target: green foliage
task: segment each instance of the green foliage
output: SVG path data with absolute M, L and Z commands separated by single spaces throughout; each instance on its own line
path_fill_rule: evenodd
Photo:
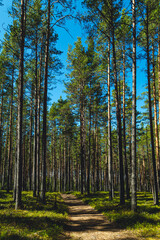
M 59 194 L 57 193 L 47 193 L 46 198 L 46 203 L 45 205 L 32 196 L 32 192 L 23 192 L 22 196 L 23 204 L 23 209 L 15 211 L 14 208 L 14 203 L 12 199 L 12 193 L 8 194 L 7 195 L 4 191 L 0 191 L 0 239 L 33 239 L 53 239 L 53 235 L 55 240 L 59 237 L 63 230 L 63 226 L 65 225 L 67 214 L 67 208 L 63 203 Z M 56 204 L 54 203 L 56 198 Z
M 130 229 L 134 230 L 137 235 L 146 239 L 151 240 L 155 239 L 159 239 L 160 235 L 160 206 L 153 205 L 152 195 L 149 193 L 137 192 L 137 212 L 135 213 L 130 210 L 130 200 L 126 200 L 126 205 L 119 205 L 119 199 L 118 192 L 115 192 L 115 198 L 111 201 L 109 201 L 109 193 L 103 192 L 98 192 L 93 194 L 87 195 L 86 194 L 82 195 L 78 192 L 74 192 L 75 195 L 80 198 L 86 203 L 89 204 L 95 208 L 100 212 L 107 216 L 108 219 L 119 227 L 125 229 Z

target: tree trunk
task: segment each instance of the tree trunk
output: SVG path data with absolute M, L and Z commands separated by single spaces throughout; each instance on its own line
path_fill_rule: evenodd
M 154 141 L 153 131 L 152 118 L 152 114 L 151 97 L 150 79 L 150 64 L 149 47 L 149 19 L 147 18 L 149 18 L 148 14 L 149 16 L 148 2 L 146 8 L 147 19 L 146 28 L 147 47 L 147 69 L 148 87 L 148 93 L 149 107 L 149 111 L 150 129 L 151 140 L 152 156 L 153 171 L 154 183 L 154 194 L 153 198 L 154 200 L 154 204 L 158 205 L 158 190 L 157 181 L 156 164 L 155 156 Z
M 123 166 L 123 162 L 122 145 L 122 141 L 121 124 L 120 106 L 118 92 L 117 75 L 116 59 L 115 44 L 114 24 L 113 21 L 113 4 L 111 1 L 111 25 L 112 43 L 113 61 L 114 80 L 115 90 L 116 107 L 117 125 L 117 130 L 118 136 L 117 134 L 118 142 L 118 147 L 119 163 L 119 167 L 120 175 L 119 173 L 120 179 L 120 204 L 124 204 L 125 203 L 124 190 L 124 181 Z
M 90 191 L 90 169 L 91 153 L 91 123 L 92 125 L 91 120 L 91 106 L 92 102 L 91 89 L 91 78 L 90 81 L 90 91 L 89 102 L 90 100 L 89 105 L 89 126 L 88 139 L 89 137 L 88 142 L 88 159 L 87 174 L 87 192 L 89 195 Z
M 108 178 L 109 194 L 109 200 L 112 200 L 113 198 L 113 190 L 114 192 L 113 185 L 113 177 L 112 160 L 112 143 L 111 126 L 111 108 L 110 91 L 110 40 L 109 38 L 108 51 Z
M 56 155 L 57 157 L 56 150 L 57 148 L 56 143 L 56 132 L 54 129 L 53 142 L 53 149 L 54 163 L 54 192 L 58 191 L 57 190 L 57 158 Z
M 42 60 L 43 44 L 43 38 L 42 36 L 41 44 L 40 61 L 39 72 L 38 89 L 38 97 L 37 95 L 38 100 L 36 101 L 38 101 L 37 105 L 38 103 L 37 114 L 37 194 L 39 197 L 40 187 L 40 114 L 41 108 L 40 110 L 41 98 L 41 84 L 42 78 L 41 80 L 42 72 Z
M 35 114 L 34 119 L 34 143 L 33 160 L 33 197 L 36 197 L 37 187 L 37 183 L 36 185 L 37 181 L 37 86 L 38 88 L 37 79 L 37 66 L 38 62 L 37 57 L 37 50 L 38 42 L 37 33 L 36 31 L 36 35 L 35 50 L 35 94 L 34 92 L 35 99 L 34 110 Z
M 24 4 L 24 0 L 21 0 L 21 27 L 20 29 L 21 33 L 20 42 L 21 40 L 20 51 L 20 56 L 19 75 L 18 94 L 18 114 L 17 137 L 17 165 L 16 170 L 17 168 L 16 174 L 17 172 L 16 183 L 16 201 L 15 208 L 16 210 L 21 207 L 22 203 L 21 199 L 22 183 L 22 130 L 23 112 L 23 79 L 24 61 L 24 45 L 25 33 L 24 24 L 25 16 L 24 11 L 25 7 Z
M 154 107 L 154 117 L 155 133 L 155 138 L 156 152 L 156 156 L 157 172 L 157 183 L 160 183 L 158 182 L 159 180 L 158 175 L 160 167 L 159 162 L 159 147 L 158 134 L 158 130 L 157 115 L 157 110 L 156 95 L 156 91 L 155 76 L 155 63 L 154 48 L 154 41 L 153 39 L 152 54 L 152 61 L 153 77 L 152 75 L 153 83 L 153 91 Z
M 85 135 L 84 122 L 84 97 L 82 93 L 80 101 L 80 136 L 81 152 L 81 193 L 82 195 L 84 191 L 84 187 L 85 168 L 84 170 L 85 162 L 85 138 L 84 133 Z
M 132 162 L 131 169 L 132 167 L 131 174 L 131 208 L 134 212 L 135 211 L 137 210 L 137 206 L 136 185 L 136 15 L 135 4 L 135 0 L 132 0 L 132 16 L 133 34 L 133 51 L 132 58 L 133 62 L 132 69 Z
M 59 188 L 61 193 L 62 191 L 62 155 L 61 144 L 62 144 L 61 140 L 61 136 L 60 135 L 59 144 L 59 165 L 60 163 L 59 167 L 60 179 L 60 184 L 59 182 L 60 187 Z
M 93 153 L 92 168 L 92 191 L 95 192 L 95 166 L 96 156 L 95 151 L 96 147 L 95 134 L 95 130 L 93 130 L 93 149 L 94 149 Z
M 46 155 L 47 149 L 47 134 L 46 136 L 47 128 L 47 94 L 48 76 L 48 71 L 49 53 L 49 46 L 50 28 L 50 0 L 48 0 L 48 10 L 47 27 L 47 33 L 46 42 L 45 59 L 45 69 L 44 86 L 44 91 L 43 108 L 43 133 L 42 140 L 43 148 L 42 168 L 42 181 L 41 198 L 43 203 L 45 203 L 46 184 L 46 159 L 47 153 Z
M 13 123 L 12 125 L 13 119 L 12 121 L 13 113 L 13 91 L 14 85 L 13 87 L 14 79 L 14 67 L 13 65 L 12 73 L 12 77 L 11 92 L 10 107 L 10 120 L 9 135 L 9 139 L 8 154 L 8 164 L 7 168 L 8 166 L 7 173 L 7 192 L 9 192 L 10 188 L 10 168 L 11 164 L 12 152 L 12 127 Z
M 2 119 L 3 105 L 3 95 L 4 91 L 3 88 L 4 86 L 2 82 L 1 89 L 1 98 L 0 113 L 0 169 L 2 166 L 2 134 L 3 136 L 2 131 Z
M 158 88 L 159 102 L 159 147 L 160 145 L 160 25 L 159 23 L 158 30 Z M 159 170 L 158 174 L 159 182 L 159 186 L 160 184 L 160 169 L 157 170 Z M 160 158 L 159 160 L 159 167 L 160 165 Z
M 31 192 L 32 186 L 32 132 L 33 116 L 32 106 L 33 90 L 33 83 L 32 85 L 31 95 L 31 99 L 30 114 L 30 123 L 29 138 L 29 189 Z
M 125 63 L 125 42 L 123 45 L 123 145 L 124 157 L 125 169 L 126 185 L 126 196 L 128 200 L 130 197 L 129 189 L 128 176 L 128 166 L 126 152 L 126 134 L 125 119 L 125 70 L 126 72 Z

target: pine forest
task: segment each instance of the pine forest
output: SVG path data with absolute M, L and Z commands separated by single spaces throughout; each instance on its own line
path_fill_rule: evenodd
M 55 193 L 78 192 L 83 196 L 90 196 L 97 193 L 108 192 L 108 199 L 112 202 L 118 195 L 118 206 L 124 206 L 129 203 L 129 209 L 134 213 L 138 211 L 138 192 L 151 194 L 151 203 L 154 207 L 159 204 L 160 182 L 160 0 L 84 0 L 80 1 L 66 0 L 12 0 L 12 5 L 7 14 L 12 18 L 12 22 L 8 26 L 3 38 L 0 43 L 0 184 L 0 194 L 11 193 L 11 200 L 16 211 L 24 208 L 23 193 L 30 192 L 33 198 L 45 205 L 48 200 L 47 193 L 54 193 L 55 204 L 59 204 Z M 61 58 L 63 50 L 57 46 L 60 37 L 57 32 L 57 26 L 70 34 L 69 21 L 78 23 L 83 32 L 83 38 L 77 35 L 77 39 L 72 45 L 63 38 L 64 43 L 68 46 L 67 59 L 65 71 Z M 60 96 L 58 101 L 53 102 L 52 97 L 56 91 L 56 82 L 64 71 L 63 80 L 65 97 Z M 139 83 L 141 76 L 138 70 L 141 66 L 143 61 L 143 79 L 144 91 L 139 91 Z M 57 238 L 33 238 L 26 239 L 59 239 Z M 3 7 L 4 0 L 0 4 L 0 12 Z M 21 238 L 4 238 L 0 239 L 23 239 Z M 140 96 L 136 92 L 141 92 Z

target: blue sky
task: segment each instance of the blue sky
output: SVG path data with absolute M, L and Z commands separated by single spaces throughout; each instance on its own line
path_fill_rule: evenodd
M 59 36 L 59 39 L 57 43 L 57 49 L 63 51 L 63 52 L 60 57 L 61 60 L 64 66 L 63 70 L 64 74 L 60 76 L 57 77 L 58 83 L 57 81 L 56 88 L 54 87 L 52 91 L 50 91 L 49 96 L 52 100 L 52 102 L 58 100 L 61 95 L 64 99 L 65 98 L 65 94 L 63 93 L 64 89 L 63 80 L 65 80 L 66 67 L 67 65 L 66 63 L 68 46 L 69 44 L 73 45 L 75 41 L 76 41 L 78 36 L 82 37 L 83 42 L 84 42 L 86 38 L 83 30 L 79 23 L 74 20 L 68 20 L 67 23 L 67 28 L 69 29 L 69 33 L 63 29 L 58 27 L 57 26 L 56 30 Z M 11 17 L 8 16 L 8 10 L 11 6 L 11 0 L 3 0 L 4 6 L 0 7 L 0 39 L 3 39 L 4 34 L 7 29 L 8 23 L 9 25 L 12 21 Z M 143 70 L 145 66 L 145 62 L 144 60 L 142 61 L 138 61 L 137 64 L 137 95 L 142 95 L 140 94 L 144 91 L 144 87 L 146 84 L 147 80 L 145 76 L 145 74 Z M 130 87 L 132 84 L 132 77 L 130 73 L 128 76 L 127 82 L 128 80 Z M 139 110 L 142 103 L 142 102 L 138 101 L 137 103 L 138 109 Z M 77 3 L 78 5 L 80 9 L 80 1 Z

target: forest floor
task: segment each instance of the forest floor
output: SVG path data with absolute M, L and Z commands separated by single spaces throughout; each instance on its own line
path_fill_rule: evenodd
M 65 239 L 82 240 L 137 240 L 139 239 L 132 231 L 128 230 L 121 229 L 117 227 L 112 223 L 103 215 L 87 204 L 86 204 L 81 200 L 71 194 L 61 194 L 65 204 L 68 206 L 69 214 L 69 220 L 66 226 L 65 233 Z

